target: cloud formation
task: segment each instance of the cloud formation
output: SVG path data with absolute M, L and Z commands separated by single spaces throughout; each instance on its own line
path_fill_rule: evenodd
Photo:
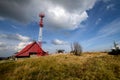
M 0 58 L 1 56 L 6 57 L 4 56 L 9 56 L 14 55 L 12 54 L 20 50 L 26 45 L 30 42 L 30 38 L 29 37 L 18 34 L 0 34 Z
M 28 22 L 33 21 L 39 18 L 38 15 L 40 12 L 44 12 L 46 14 L 46 18 L 45 23 L 46 21 L 46 26 L 49 26 L 49 28 L 59 28 L 70 29 L 74 29 L 78 28 L 78 26 L 80 23 L 88 18 L 88 15 L 86 11 L 92 9 L 96 1 L 97 0 L 74 0 L 76 1 L 70 0 L 10 0 L 12 1 L 6 0 L 1 0 L 0 3 L 0 16 L 4 18 L 7 18 L 15 20 L 21 22 Z
M 102 41 L 103 39 L 104 43 L 108 37 L 110 40 L 110 41 L 114 41 L 115 39 L 114 40 L 113 35 L 118 34 L 120 33 L 120 26 L 119 28 L 120 22 L 120 18 L 119 18 L 115 20 L 114 20 L 110 23 L 104 26 L 97 32 L 96 36 L 93 37 L 87 40 L 83 41 L 83 45 L 84 43 L 87 47 L 89 47 L 93 46 L 93 48 L 94 50 L 94 48 L 93 44 L 94 46 L 95 42 L 99 41 L 99 44 L 101 40 Z M 111 44 L 108 43 L 108 45 L 106 41 L 106 46 Z M 105 44 L 101 44 L 102 46 Z M 87 44 L 88 45 L 86 45 L 86 44 Z M 96 46 L 95 45 L 95 47 L 96 47 Z
M 6 47 L 6 44 L 4 42 L 0 42 L 0 50 L 2 47 Z
M 23 22 L 25 22 L 30 19 L 28 17 L 27 14 L 27 8 L 29 4 L 30 1 L 28 0 L 10 0 L 12 1 L 6 0 L 0 0 L 0 16 L 2 16 L 2 17 L 11 19 Z
M 10 50 L 14 50 L 14 46 L 6 42 L 7 43 L 3 42 L 0 42 L 0 52 L 5 52 L 3 51 L 8 50 L 9 53 Z
M 0 38 L 5 39 L 12 40 L 21 41 L 26 42 L 24 41 L 29 41 L 31 39 L 29 37 L 20 35 L 21 34 L 0 34 Z
M 100 35 L 104 35 L 102 36 L 104 37 L 108 36 L 113 35 L 120 32 L 120 26 L 119 28 L 120 23 L 120 19 L 119 18 L 115 20 L 111 22 L 111 23 L 106 25 L 102 27 L 102 29 L 98 31 L 99 36 Z
M 52 42 L 52 44 L 57 45 L 65 45 L 69 43 L 58 39 L 54 39 Z
M 16 51 L 20 51 L 22 49 L 27 45 L 31 43 L 32 42 L 19 42 L 21 43 L 17 43 L 19 44 L 14 47 L 14 48 Z
M 15 53 L 14 47 L 16 47 L 10 44 L 12 43 L 0 41 L 0 57 L 4 57 L 12 55 L 14 53 Z

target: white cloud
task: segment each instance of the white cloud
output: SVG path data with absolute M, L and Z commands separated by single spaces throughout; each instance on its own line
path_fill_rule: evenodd
M 52 18 L 51 23 L 54 24 L 54 27 L 68 29 L 74 29 L 78 28 L 79 23 L 80 23 L 85 20 L 86 20 L 88 16 L 85 10 L 84 12 L 80 14 L 76 13 L 70 13 L 66 11 L 62 8 L 58 7 L 57 7 L 50 9 L 48 12 L 50 13 L 49 17 L 51 20 Z
M 17 36 L 18 40 L 25 41 L 29 41 L 31 39 L 29 37 L 23 36 L 19 34 L 16 34 L 16 38 Z
M 3 56 L 3 57 L 7 56 L 11 56 L 12 55 L 19 50 L 24 47 L 25 44 L 29 44 L 27 43 L 31 40 L 30 39 L 29 37 L 18 34 L 0 34 L 0 57 Z
M 12 45 L 7 43 L 8 42 L 0 42 L 0 51 L 2 52 L 6 50 L 13 49 L 15 47 L 13 46 Z
M 30 43 L 31 42 L 23 42 L 13 43 L 13 40 L 11 44 L 11 42 L 0 42 L 0 57 L 3 56 L 4 57 L 14 55 L 14 53 L 19 51 L 24 48 L 24 47 Z
M 0 42 L 0 50 L 1 48 L 2 47 L 6 47 L 6 44 L 4 42 Z
M 88 18 L 88 15 L 86 11 L 92 9 L 96 1 L 97 0 L 73 0 L 75 1 L 71 0 L 26 0 L 18 1 L 14 0 L 10 1 L 9 0 L 5 0 L 0 3 L 1 7 L 0 8 L 1 12 L 0 10 L 0 16 L 5 17 L 3 18 L 8 18 L 16 20 L 22 22 L 28 22 L 32 21 L 36 20 L 35 21 L 39 19 L 38 14 L 41 12 L 45 12 L 46 16 L 45 22 L 45 26 L 48 28 L 59 28 L 70 29 L 74 29 L 78 28 L 78 26 L 80 23 Z M 3 11 L 4 10 L 6 11 Z
M 4 57 L 12 55 L 14 53 L 15 53 L 14 47 L 16 47 L 10 44 L 12 43 L 8 42 L 2 42 L 1 40 L 0 45 L 0 57 Z
M 13 40 L 24 41 L 29 41 L 31 39 L 29 37 L 18 34 L 0 34 L 0 38 L 5 39 Z
M 51 42 L 55 45 L 65 45 L 69 43 L 58 39 L 55 39 Z
M 120 45 L 118 45 L 118 46 L 120 50 Z
M 92 0 L 88 1 L 84 0 L 85 1 L 81 0 L 71 1 L 72 0 L 68 1 L 70 0 L 61 1 L 57 1 L 53 0 L 49 3 L 51 3 L 47 9 L 46 13 L 48 13 L 45 15 L 49 15 L 46 17 L 48 17 L 48 21 L 46 25 L 47 26 L 49 26 L 51 28 L 59 28 L 70 29 L 72 30 L 78 28 L 78 26 L 80 23 L 88 18 L 88 14 L 87 14 L 86 10 L 88 10 L 92 8 L 94 6 L 95 0 L 91 1 Z M 54 5 L 55 4 L 57 5 Z
M 32 42 L 19 42 L 21 43 L 17 43 L 19 44 L 14 47 L 14 48 L 16 51 L 20 51 L 22 49 L 27 45 L 31 43 Z

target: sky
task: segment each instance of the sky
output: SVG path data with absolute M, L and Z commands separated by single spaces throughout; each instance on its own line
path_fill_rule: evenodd
M 84 52 L 85 51 L 103 51 L 111 49 L 113 46 L 113 42 L 116 41 L 119 45 L 120 43 L 120 35 L 119 37 L 120 31 L 120 1 L 118 0 L 10 0 L 12 1 L 6 0 L 0 0 L 0 57 L 10 56 L 11 55 L 19 51 L 24 48 L 27 44 L 29 44 L 33 41 L 38 41 L 39 25 L 40 18 L 39 17 L 39 13 L 42 13 L 41 12 L 45 14 L 43 32 L 43 41 L 42 48 L 50 53 L 54 53 L 55 51 L 59 49 L 63 49 L 67 52 L 71 51 L 71 44 L 75 42 L 78 42 L 82 47 Z

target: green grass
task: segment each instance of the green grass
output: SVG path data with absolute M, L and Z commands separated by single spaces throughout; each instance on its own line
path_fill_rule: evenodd
M 0 80 L 120 80 L 120 56 L 113 56 L 109 55 L 99 56 L 101 54 L 97 53 L 95 54 L 85 54 L 81 56 L 67 55 L 62 54 L 60 55 L 53 55 L 42 57 L 37 58 L 25 59 L 21 60 L 13 61 L 0 62 Z M 102 54 L 104 54 L 103 52 Z

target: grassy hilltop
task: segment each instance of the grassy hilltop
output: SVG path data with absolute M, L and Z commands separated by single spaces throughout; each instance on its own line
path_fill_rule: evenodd
M 41 57 L 27 59 L 23 59 L 15 61 L 0 61 L 0 80 L 120 80 L 120 56 L 114 56 L 108 55 L 105 53 L 87 53 L 89 54 L 84 54 L 80 56 L 76 56 L 68 54 L 60 54 L 52 55 Z

